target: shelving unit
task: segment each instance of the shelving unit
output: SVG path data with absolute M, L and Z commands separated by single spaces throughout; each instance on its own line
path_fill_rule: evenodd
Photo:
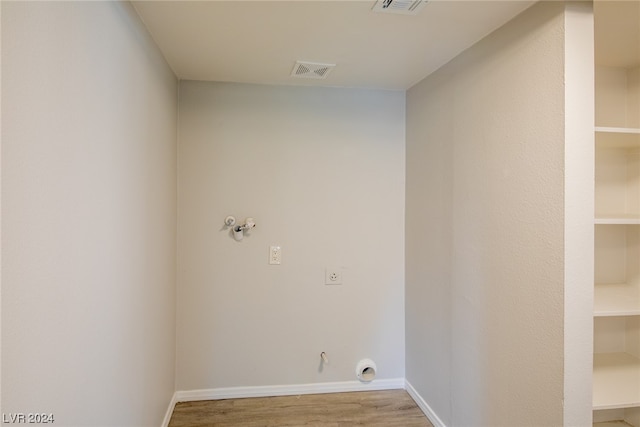
M 595 181 L 594 301 L 594 353 L 593 392 L 594 426 L 625 426 L 640 427 L 640 2 L 618 2 L 596 1 L 594 5 L 596 77 Z
M 629 316 L 640 316 L 640 294 L 637 287 L 629 284 L 596 284 L 594 296 L 594 317 Z
M 594 394 L 593 398 L 595 410 L 610 409 L 623 409 L 629 407 L 636 407 L 640 406 L 640 359 L 627 353 L 603 353 L 605 354 L 594 354 Z

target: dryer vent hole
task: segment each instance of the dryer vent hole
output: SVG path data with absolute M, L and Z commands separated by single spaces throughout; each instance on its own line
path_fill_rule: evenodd
M 370 367 L 366 367 L 362 372 L 361 376 L 364 381 L 370 381 L 374 379 L 375 375 L 375 371 L 374 369 Z

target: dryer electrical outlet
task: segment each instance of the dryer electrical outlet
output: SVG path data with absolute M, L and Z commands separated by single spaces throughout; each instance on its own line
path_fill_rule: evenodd
M 342 283 L 343 276 L 342 271 L 342 269 L 338 268 L 326 268 L 325 273 L 325 285 L 341 285 Z

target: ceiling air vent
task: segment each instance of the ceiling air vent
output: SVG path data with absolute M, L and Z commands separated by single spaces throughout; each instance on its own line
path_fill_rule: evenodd
M 373 11 L 377 12 L 401 14 L 408 15 L 415 15 L 429 2 L 426 0 L 377 0 L 373 8 Z
M 326 79 L 331 70 L 336 66 L 336 64 L 316 63 L 311 62 L 297 61 L 292 71 L 291 76 L 296 77 L 303 78 L 322 79 Z

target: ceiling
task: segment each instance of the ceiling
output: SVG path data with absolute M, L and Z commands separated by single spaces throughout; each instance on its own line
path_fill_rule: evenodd
M 526 0 L 502 1 L 431 1 L 415 16 L 372 12 L 375 0 L 330 0 L 316 1 L 302 0 L 270 1 L 215 0 L 211 1 L 134 1 L 133 5 L 179 79 L 232 82 L 359 87 L 399 90 L 407 89 L 534 3 Z M 300 79 L 290 76 L 296 60 L 337 64 L 325 80 Z

